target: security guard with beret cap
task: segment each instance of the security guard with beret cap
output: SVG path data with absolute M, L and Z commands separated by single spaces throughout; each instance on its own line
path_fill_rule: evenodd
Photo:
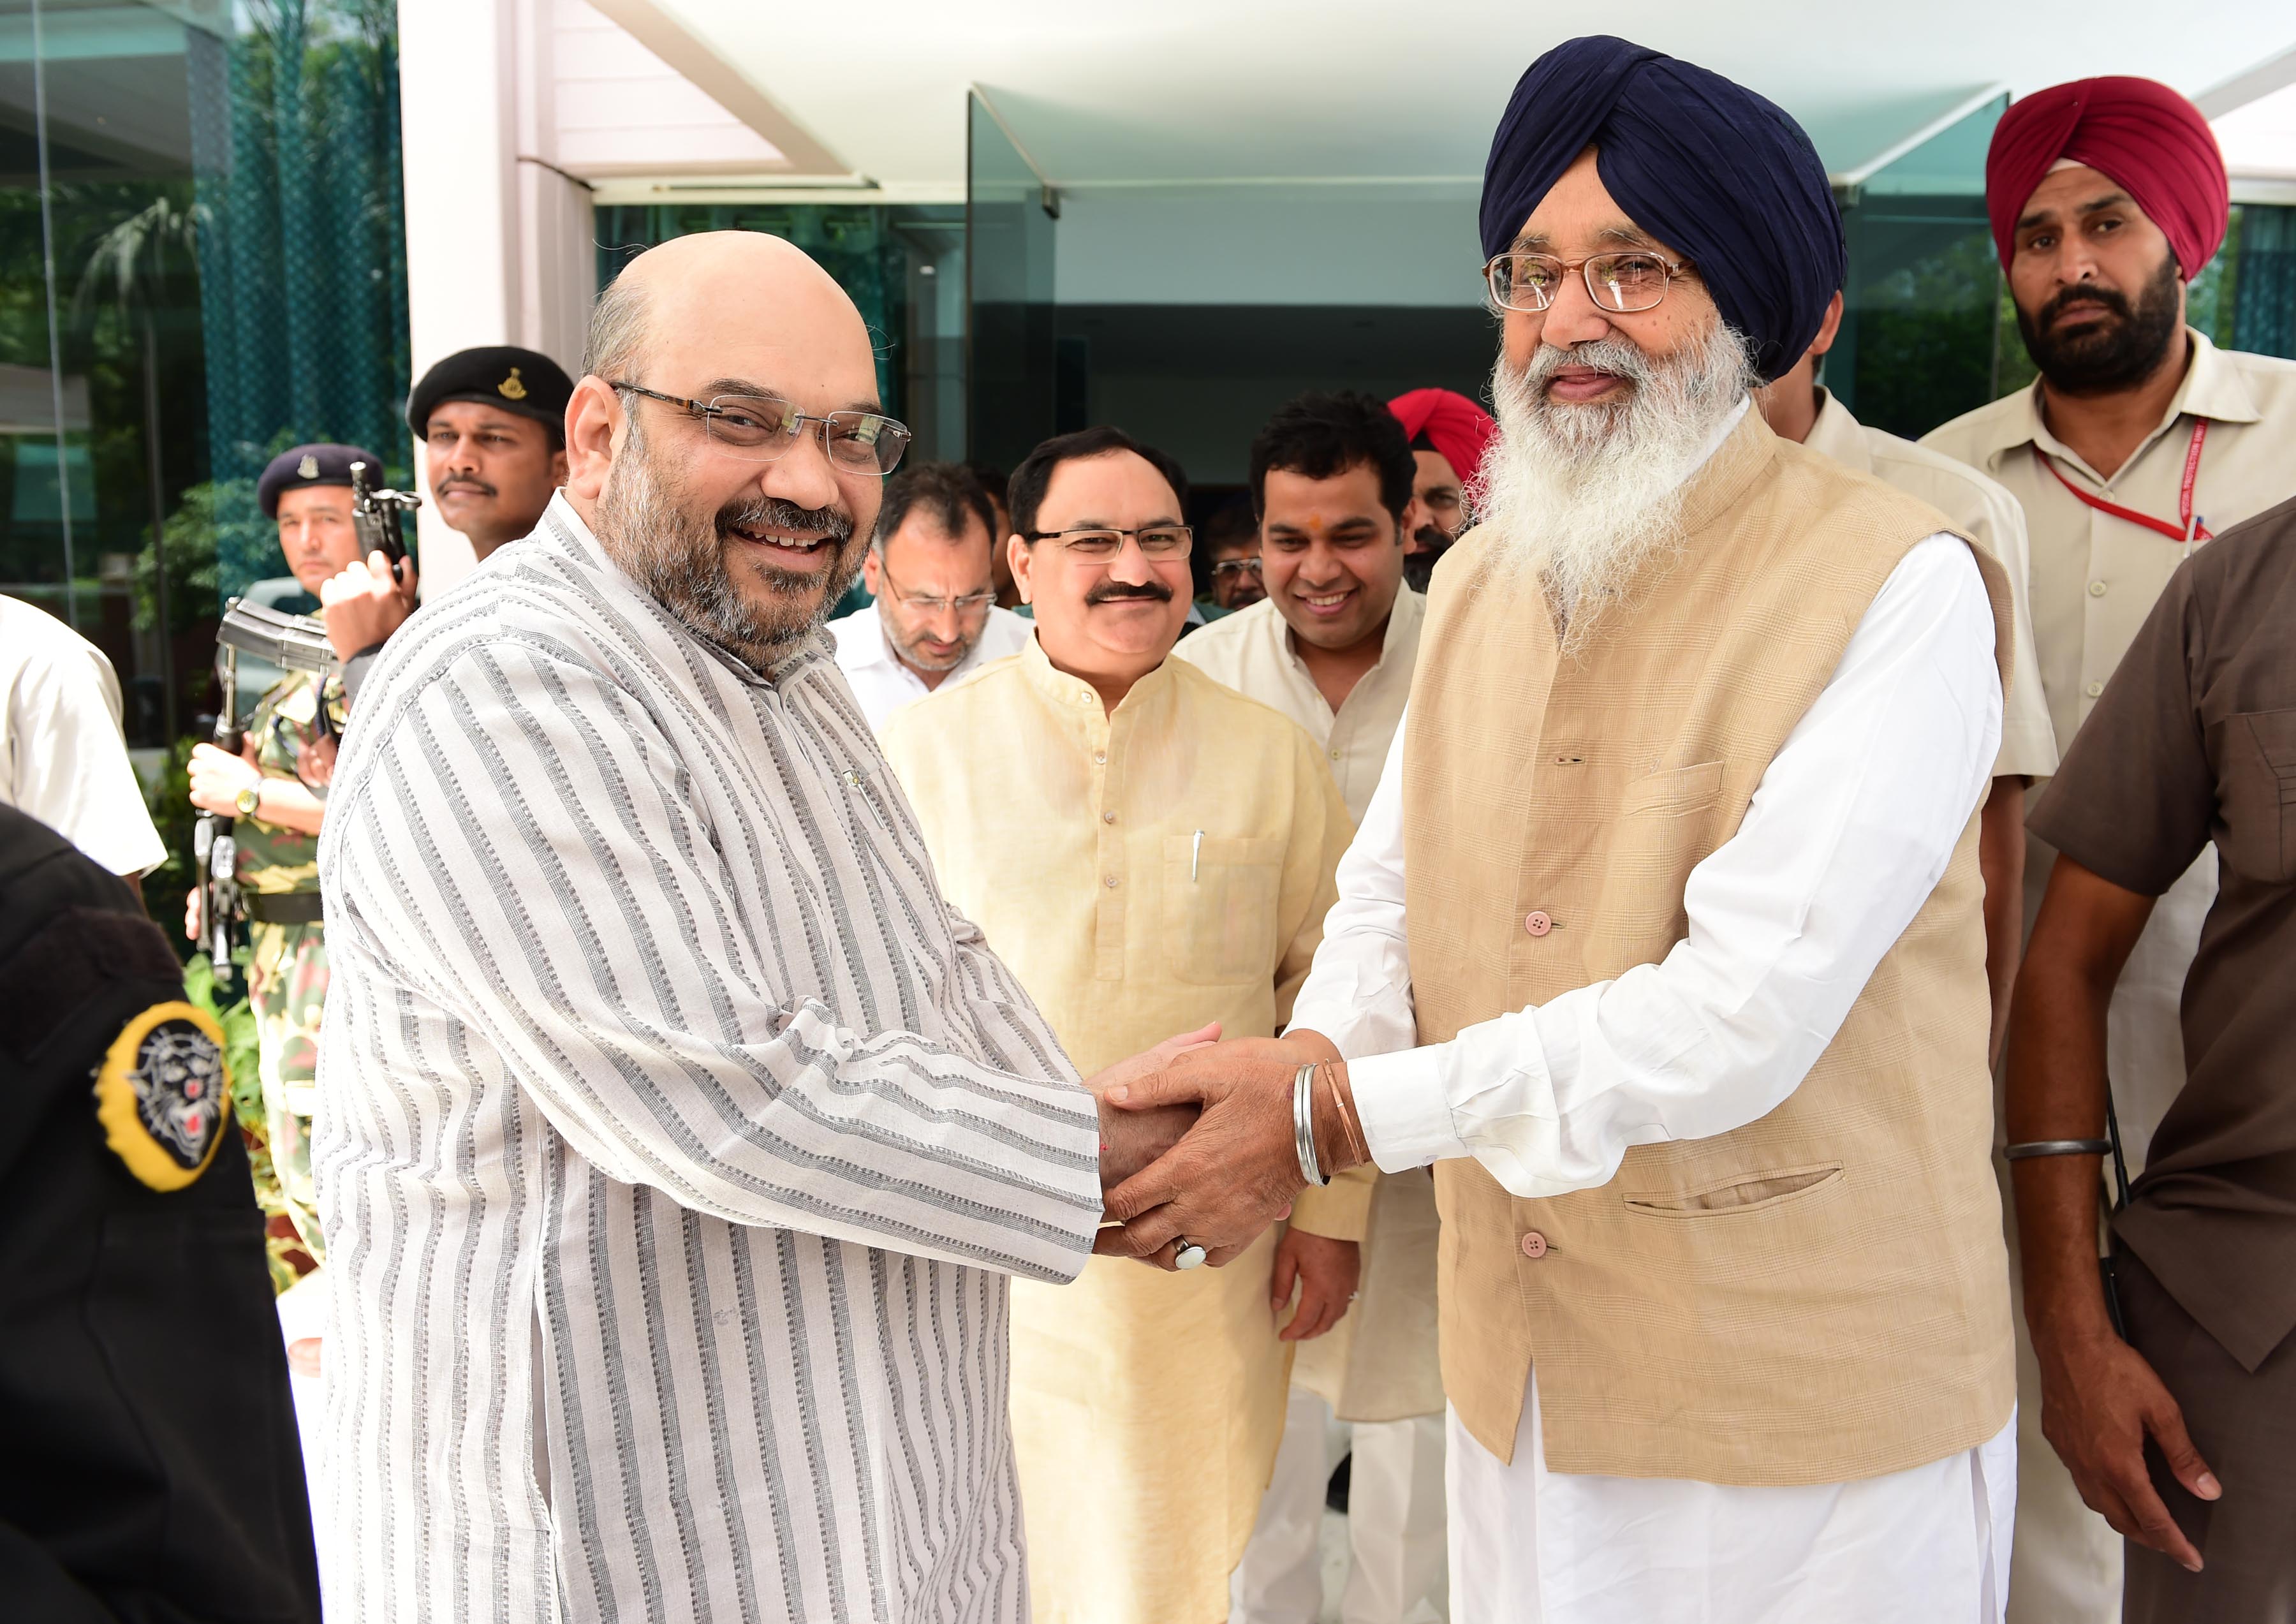
M 207 1013 L 184 1002 L 180 964 L 126 885 L 27 814 L 0 806 L 0 1615 L 49 1624 L 203 1620 L 317 1621 L 320 1611 L 309 1509 L 278 1318 L 266 1281 L 262 1227 L 232 1111 L 220 1032 Z

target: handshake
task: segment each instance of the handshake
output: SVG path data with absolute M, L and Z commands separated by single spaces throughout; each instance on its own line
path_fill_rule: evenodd
M 1318 1033 L 1298 1030 L 1285 1038 L 1218 1042 L 1215 1022 L 1110 1067 L 1086 1080 L 1100 1104 L 1102 1176 L 1105 1216 L 1116 1224 L 1102 1230 L 1094 1248 L 1098 1254 L 1139 1259 L 1167 1269 L 1226 1263 L 1283 1216 L 1308 1181 L 1303 1168 L 1296 1089 L 1300 1068 L 1313 1065 L 1307 1123 L 1317 1164 L 1325 1177 L 1368 1161 L 1338 1049 Z

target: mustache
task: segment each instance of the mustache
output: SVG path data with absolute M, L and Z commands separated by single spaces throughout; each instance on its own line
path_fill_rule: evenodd
M 1454 538 L 1447 533 L 1436 527 L 1431 525 L 1422 527 L 1415 531 L 1413 538 L 1426 549 L 1439 551 L 1451 545 Z
M 1103 579 L 1087 590 L 1084 601 L 1087 607 L 1114 601 L 1134 600 L 1168 603 L 1173 598 L 1173 590 L 1169 586 L 1159 580 L 1136 584 Z
M 2134 314 L 2128 299 L 2118 290 L 2094 284 L 2078 284 L 2060 291 L 2045 304 L 2040 313 L 2039 324 L 2045 329 L 2052 325 L 2068 309 L 2085 305 L 2097 306 L 2128 321 Z
M 1606 338 L 1584 341 L 1565 349 L 1541 344 L 1522 370 L 1521 378 L 1534 394 L 1541 394 L 1558 372 L 1565 366 L 1587 367 L 1611 374 L 1638 385 L 1649 382 L 1655 370 L 1652 358 L 1639 347 L 1622 338 Z
M 840 505 L 811 510 L 783 499 L 758 496 L 722 506 L 715 521 L 720 537 L 734 529 L 771 528 L 789 530 L 818 532 L 840 546 L 850 539 L 855 529 L 853 516 Z
M 442 496 L 451 491 L 467 491 L 485 496 L 498 495 L 497 488 L 471 476 L 450 476 L 437 484 L 435 493 Z

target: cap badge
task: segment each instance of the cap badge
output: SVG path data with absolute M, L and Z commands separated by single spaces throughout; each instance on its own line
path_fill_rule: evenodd
M 519 367 L 512 367 L 508 377 L 497 386 L 497 392 L 505 398 L 518 400 L 526 398 L 529 391 L 521 380 Z
M 318 477 L 320 471 L 318 461 L 314 454 L 306 453 L 298 463 L 297 472 L 299 476 L 308 480 Z

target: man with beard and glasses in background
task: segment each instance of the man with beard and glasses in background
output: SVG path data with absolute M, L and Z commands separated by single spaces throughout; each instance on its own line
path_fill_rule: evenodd
M 866 607 L 829 622 L 840 664 L 871 727 L 879 728 L 892 711 L 1020 649 L 1032 635 L 1028 620 L 996 605 L 989 561 L 1001 538 L 988 496 L 967 468 L 952 463 L 926 463 L 888 480 L 861 577 L 873 598 Z
M 2227 183 L 2220 152 L 2203 114 L 2181 94 L 2149 79 L 2105 77 L 2057 86 L 2014 103 L 1995 130 L 1987 168 L 1987 209 L 2025 345 L 2040 374 L 2032 387 L 1948 423 L 1923 441 L 2000 482 L 2021 504 L 2029 537 L 2030 604 L 2038 668 L 2059 750 L 2068 751 L 2177 565 L 2214 535 L 2296 494 L 2296 363 L 2221 349 L 2185 323 L 2186 286 L 2217 252 L 2227 228 Z M 2021 1510 L 2013 1588 L 2016 1624 L 2101 1624 L 2120 1615 L 2121 1538 L 2088 1509 L 2043 1433 L 2049 1394 L 2076 1382 L 2098 1351 L 2062 1345 L 2054 1328 L 2088 1323 L 2033 1301 L 2024 1305 L 2020 1351 Z M 2216 851 L 2204 847 L 2191 869 L 2158 899 L 2113 993 L 2110 1023 L 2112 1093 L 2134 1174 L 2185 1073 L 2178 1003 L 2216 887 Z M 2038 834 L 2029 840 L 2023 902 L 2030 931 L 2055 857 Z
M 1490 416 L 1473 402 L 1452 390 L 1430 388 L 1409 391 L 1388 403 L 1409 439 L 1416 469 L 1414 486 L 1415 507 L 1406 531 L 1404 577 L 1413 589 L 1424 594 L 1439 557 L 1470 526 L 1469 488 L 1496 427 Z
M 480 564 L 500 547 L 531 534 L 567 472 L 563 421 L 573 385 L 562 368 L 539 352 L 503 345 L 462 350 L 432 365 L 410 393 L 406 419 L 423 449 L 431 498 L 445 523 L 468 538 Z M 343 689 L 352 701 L 381 645 L 414 611 L 417 599 L 416 568 L 408 559 L 395 578 L 380 553 L 352 562 L 322 588 L 330 641 L 343 662 Z M 380 466 L 367 470 L 371 486 L 385 484 Z
M 1249 463 L 1252 499 L 1260 510 L 1269 599 L 1185 639 L 1177 654 L 1214 678 L 1290 716 L 1325 753 L 1353 821 L 1364 816 L 1404 713 L 1419 646 L 1424 600 L 1403 583 L 1405 527 L 1414 513 L 1414 460 L 1402 425 L 1379 398 L 1345 392 L 1304 394 L 1278 411 L 1252 442 Z M 1348 1494 L 1349 1565 L 1341 1612 L 1349 1624 L 1423 1624 L 1444 1615 L 1443 1401 L 1436 1353 L 1436 1214 L 1431 1177 L 1414 1169 L 1375 1181 L 1363 1243 L 1360 1302 L 1334 1333 L 1304 1346 L 1295 1365 L 1282 1450 L 1249 1547 L 1234 1575 L 1231 1624 L 1312 1624 L 1323 1615 L 1319 1532 L 1331 1464 L 1327 1442 L 1334 1416 L 1351 1424 Z
M 1011 484 L 1013 572 L 1036 615 L 1036 636 L 1021 652 L 896 714 L 882 734 L 952 903 L 979 924 L 1080 1066 L 1143 1050 L 1134 1034 L 1210 1021 L 1229 1034 L 1272 1038 L 1313 957 L 1350 822 L 1319 750 L 1287 718 L 1170 657 L 1191 599 L 1185 478 L 1173 459 L 1109 427 L 1048 439 L 1022 462 Z M 1283 1237 L 1263 1236 L 1234 1269 L 1164 1275 L 1112 1259 L 1096 1261 L 1068 1291 L 1016 1283 L 1012 1298 L 1013 1445 L 1029 1524 L 1036 1617 L 1077 1624 L 1218 1624 L 1283 1432 L 1292 1349 L 1339 1321 L 1354 1291 L 1370 1185 L 1365 1176 L 1302 1197 Z
M 383 652 L 341 757 L 321 849 L 336 976 L 322 1061 L 319 1193 L 333 1248 L 324 1599 L 329 1618 L 462 1620 L 1025 1619 L 1028 1568 L 1004 1415 L 1006 1277 L 1076 1275 L 1101 1218 L 1101 1187 L 1177 1136 L 1179 1121 L 1105 1120 L 1025 991 L 936 889 L 924 842 L 834 661 L 822 618 L 850 578 L 908 432 L 879 411 L 872 342 L 850 299 L 797 248 L 758 233 L 685 236 L 637 257 L 599 299 L 568 419 L 569 481 L 534 534 L 413 619 Z
M 1171 1261 L 1176 1237 L 1228 1257 L 1306 1184 L 1371 1156 L 1389 1173 L 1437 1162 L 1454 1616 L 1484 1624 L 1998 1624 L 2013 1495 L 2013 1365 L 1998 1195 L 1990 1169 L 1988 1019 L 1977 818 L 1998 747 L 2012 610 L 2001 566 L 1925 504 L 1775 436 L 1747 397 L 1803 355 L 1844 272 L 1843 229 L 1820 158 L 1783 110 L 1721 76 L 1611 37 L 1562 45 L 1524 74 L 1494 140 L 1480 213 L 1490 296 L 1504 322 L 1483 521 L 1438 568 L 1402 734 L 1340 874 L 1341 897 L 1284 1040 L 1218 1045 L 1111 1094 L 1119 1105 L 1201 1101 L 1204 1116 L 1179 1146 L 1111 1194 L 1101 1248 Z

